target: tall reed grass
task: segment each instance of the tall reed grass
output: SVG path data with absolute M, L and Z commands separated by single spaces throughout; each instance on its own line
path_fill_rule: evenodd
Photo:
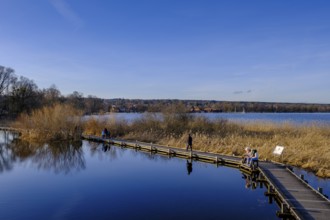
M 232 155 L 242 155 L 245 147 L 249 146 L 258 150 L 261 159 L 273 160 L 300 167 L 313 171 L 319 176 L 324 177 L 330 177 L 330 126 L 314 124 L 310 125 L 299 126 L 288 123 L 282 123 L 282 124 L 266 122 L 240 123 L 229 122 L 225 120 L 212 121 L 204 117 L 193 117 L 187 114 L 164 114 L 164 117 L 160 118 L 150 113 L 130 123 L 124 120 L 116 120 L 113 118 L 106 121 L 99 121 L 95 118 L 87 121 L 84 125 L 84 133 L 96 135 L 100 135 L 102 129 L 106 128 L 111 131 L 112 136 L 128 139 L 163 144 L 181 148 L 185 147 L 187 137 L 189 133 L 193 136 L 193 149 L 197 150 Z M 280 157 L 275 157 L 272 152 L 277 144 L 285 147 L 284 154 Z
M 47 141 L 80 139 L 81 133 L 92 135 L 101 135 L 101 131 L 106 128 L 111 132 L 111 136 L 134 140 L 157 143 L 181 148 L 185 147 L 188 134 L 191 134 L 193 138 L 193 149 L 202 151 L 233 155 L 239 155 L 243 154 L 243 149 L 247 146 L 257 149 L 261 159 L 273 160 L 300 167 L 313 171 L 319 176 L 324 177 L 330 177 L 330 126 L 316 124 L 299 126 L 288 123 L 284 123 L 280 124 L 267 122 L 243 123 L 236 123 L 221 119 L 214 121 L 204 117 L 193 117 L 192 115 L 181 112 L 176 113 L 176 108 L 171 112 L 166 112 L 161 116 L 151 113 L 147 113 L 143 117 L 130 122 L 123 119 L 110 118 L 107 120 L 100 120 L 93 117 L 87 120 L 81 121 L 82 112 L 69 105 L 57 104 L 33 111 L 30 115 L 22 114 L 12 126 L 23 129 L 21 139 L 31 141 Z M 286 146 L 282 157 L 275 157 L 272 153 L 276 145 Z
M 20 115 L 18 119 L 13 123 L 13 126 L 22 129 L 22 133 L 21 137 L 23 140 L 34 141 L 43 141 L 65 140 L 80 139 L 82 131 L 81 126 L 81 120 L 82 112 L 69 105 L 61 104 L 56 104 L 53 106 L 48 106 L 34 111 L 30 114 L 24 114 Z

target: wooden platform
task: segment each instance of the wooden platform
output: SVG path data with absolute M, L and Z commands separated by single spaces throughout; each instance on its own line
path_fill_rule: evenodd
M 283 165 L 267 162 L 259 162 L 259 169 L 263 177 L 268 181 L 269 185 L 268 192 L 273 193 L 280 199 L 281 203 L 281 209 L 277 214 L 284 217 L 288 215 L 294 216 L 297 219 L 330 219 L 330 201 L 326 197 L 316 190 L 311 187 L 307 182 L 293 173 L 293 172 Z
M 237 168 L 246 173 L 252 174 L 256 172 L 260 173 L 258 180 L 265 183 L 269 189 L 264 193 L 268 196 L 274 197 L 280 206 L 280 211 L 277 212 L 278 216 L 282 218 L 303 219 L 315 219 L 326 220 L 330 219 L 330 201 L 321 193 L 314 189 L 306 183 L 306 181 L 296 175 L 289 169 L 285 165 L 262 161 L 259 162 L 259 168 L 253 169 L 241 164 L 241 157 L 228 156 L 224 155 L 209 153 L 198 151 L 187 151 L 183 149 L 149 143 L 116 139 L 104 139 L 100 137 L 84 135 L 83 138 L 87 140 L 118 145 L 122 147 L 132 148 L 143 151 L 182 158 L 189 158 L 200 161 Z
M 2 130 L 3 131 L 18 132 L 22 131 L 21 130 L 16 128 L 8 127 L 0 127 L 0 132 Z

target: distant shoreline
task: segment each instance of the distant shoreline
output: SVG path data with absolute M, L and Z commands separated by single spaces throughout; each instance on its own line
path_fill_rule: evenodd
M 289 123 L 298 125 L 311 124 L 327 125 L 330 124 L 330 113 L 243 113 L 245 114 L 239 113 L 187 113 L 194 117 L 198 117 L 203 116 L 211 120 L 225 119 L 234 122 L 242 122 L 247 123 L 254 122 L 267 123 L 271 122 L 278 123 Z M 85 115 L 84 118 L 87 119 L 90 117 L 97 117 L 102 120 L 106 120 L 111 118 L 124 119 L 130 121 L 137 119 L 149 114 L 158 116 L 161 118 L 163 113 L 159 112 L 155 112 L 151 113 L 147 112 L 143 113 L 130 113 L 120 112 L 118 113 L 109 112 L 101 114 Z

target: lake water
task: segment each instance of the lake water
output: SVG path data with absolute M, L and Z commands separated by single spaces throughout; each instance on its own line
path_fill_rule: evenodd
M 19 142 L 14 139 L 12 134 L 0 131 L 0 219 L 148 219 L 272 219 L 277 219 L 275 214 L 278 209 L 277 204 L 268 204 L 268 198 L 264 196 L 265 187 L 261 188 L 256 182 L 236 169 L 177 158 L 170 158 L 123 148 L 84 141 L 73 143 L 65 143 L 47 144 L 42 146 Z M 330 180 L 318 178 L 311 173 L 295 168 L 295 173 L 304 175 L 309 182 L 314 188 L 322 187 L 325 194 L 330 195 Z
M 219 119 L 226 119 L 230 121 L 239 122 L 266 122 L 285 123 L 289 123 L 302 125 L 307 124 L 317 124 L 330 125 L 330 113 L 192 113 L 194 117 L 203 116 L 212 120 Z M 101 119 L 110 119 L 108 118 L 123 119 L 129 121 L 148 115 L 144 113 L 110 113 L 112 114 L 100 115 L 95 116 Z M 154 113 L 160 117 L 161 117 L 161 113 Z
M 106 146 L 101 144 L 84 141 L 72 144 L 62 143 L 41 146 L 15 141 L 11 142 L 13 136 L 0 133 L 0 219 L 276 219 L 277 204 L 268 204 L 268 198 L 264 196 L 265 188 L 253 187 L 256 183 L 236 169 L 198 162 L 175 158 L 170 158 L 113 146 Z

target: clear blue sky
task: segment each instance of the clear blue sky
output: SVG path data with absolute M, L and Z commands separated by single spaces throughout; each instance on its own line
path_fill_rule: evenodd
M 15 69 L 17 74 L 33 79 L 40 88 L 48 88 L 54 83 L 64 96 L 76 90 L 86 95 L 94 95 L 102 98 L 183 99 L 207 99 L 237 101 L 301 102 L 316 103 L 330 103 L 330 1 L 311 0 L 132 0 L 0 0 L 0 65 Z

